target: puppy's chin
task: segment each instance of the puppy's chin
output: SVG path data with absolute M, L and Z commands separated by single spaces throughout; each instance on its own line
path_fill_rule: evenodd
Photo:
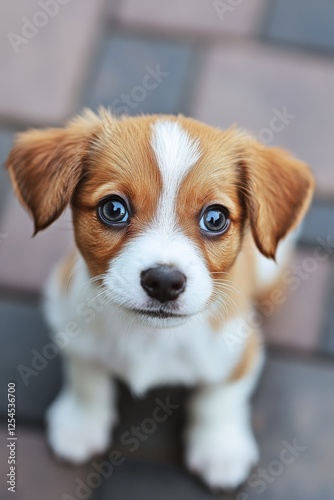
M 127 309 L 127 313 L 133 318 L 134 318 L 143 325 L 158 329 L 162 329 L 175 328 L 184 325 L 190 319 L 192 315 L 185 315 L 167 312 L 163 309 L 159 310 L 155 309 Z

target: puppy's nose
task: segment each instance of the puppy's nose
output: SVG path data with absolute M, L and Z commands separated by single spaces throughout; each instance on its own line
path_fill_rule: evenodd
M 153 298 L 158 300 L 162 303 L 177 299 L 181 293 L 185 290 L 186 279 L 185 275 L 173 267 L 165 265 L 162 265 L 157 267 L 148 269 L 141 273 L 141 285 L 148 295 Z

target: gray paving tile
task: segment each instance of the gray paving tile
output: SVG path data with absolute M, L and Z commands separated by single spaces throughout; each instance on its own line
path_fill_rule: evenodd
M 94 45 L 101 34 L 104 0 L 96 0 L 92 2 L 82 2 L 78 0 L 59 2 L 38 2 L 34 0 L 17 0 L 15 4 L 8 2 L 2 5 L 0 21 L 1 44 L 0 48 L 1 62 L 1 78 L 0 115 L 6 119 L 40 125 L 61 124 L 76 111 L 82 83 L 85 79 L 87 66 L 94 55 Z
M 308 246 L 297 250 L 285 273 L 276 284 L 274 289 L 259 308 L 265 320 L 263 328 L 266 341 L 272 345 L 311 353 L 317 352 L 321 347 L 323 327 L 327 309 L 327 301 L 331 280 L 331 276 L 334 271 L 334 261 L 330 259 L 323 249 L 319 253 L 316 247 Z M 282 304 L 276 304 L 272 298 L 278 291 L 283 292 Z
M 260 444 L 261 455 L 260 466 L 255 468 L 252 483 L 248 482 L 245 491 L 251 498 L 257 498 L 262 490 L 261 498 L 276 500 L 287 498 L 297 500 L 329 500 L 333 498 L 334 482 L 332 467 L 334 460 L 334 431 L 333 427 L 334 411 L 333 389 L 334 385 L 334 367 L 330 363 L 323 365 L 317 362 L 304 362 L 276 357 L 272 357 L 269 362 L 262 377 L 259 389 L 256 395 L 254 405 L 254 428 Z M 276 464 L 284 447 L 288 449 L 295 439 L 296 444 L 305 449 L 299 451 L 290 465 Z M 270 479 L 255 486 L 255 480 L 259 480 L 260 469 L 265 469 Z
M 333 27 L 334 9 L 334 3 L 330 0 L 291 0 L 273 0 L 271 14 L 266 29 L 266 34 L 269 38 L 280 41 L 293 43 L 329 50 L 334 50 L 334 31 Z
M 324 323 L 323 339 L 322 346 L 322 351 L 327 354 L 334 355 L 334 265 L 331 275 L 331 281 L 332 285 L 328 295 L 328 301 L 326 305 L 327 313 L 327 317 Z
M 164 113 L 176 113 L 184 109 L 183 97 L 193 56 L 192 50 L 188 47 L 183 45 L 139 38 L 131 38 L 123 36 L 114 36 L 106 41 L 104 54 L 97 78 L 87 96 L 85 104 L 95 109 L 101 105 L 110 106 L 115 114 Z
M 42 430 L 34 429 L 30 429 L 24 426 L 19 426 L 17 432 L 16 461 L 16 492 L 13 493 L 7 490 L 5 476 L 9 468 L 7 461 L 8 453 L 6 446 L 7 430 L 4 426 L 0 426 L 0 468 L 1 472 L 0 489 L 0 496 L 1 500 L 9 500 L 14 498 L 18 500 L 64 500 L 62 495 L 67 494 L 67 499 L 75 498 L 77 500 L 81 497 L 76 497 L 76 491 L 78 480 L 85 482 L 90 471 L 87 466 L 77 467 L 76 468 L 63 465 L 55 461 L 48 447 Z
M 0 158 L 1 166 L 3 166 L 9 152 L 11 146 L 13 135 L 13 133 L 5 130 L 0 130 Z
M 323 240 L 327 240 L 328 238 L 332 238 L 333 244 L 333 255 L 334 253 L 334 203 L 318 200 L 314 200 L 310 209 L 302 225 L 302 231 L 300 239 L 302 243 L 313 245 L 317 245 L 319 239 Z
M 0 305 L 0 326 L 1 330 L 0 341 L 0 376 L 1 394 L 4 394 L 8 382 L 15 381 L 17 385 L 17 410 L 18 418 L 22 420 L 42 421 L 47 407 L 54 397 L 59 388 L 60 382 L 60 362 L 59 355 L 52 359 L 53 352 L 50 346 L 51 340 L 47 335 L 49 330 L 44 321 L 38 307 L 12 303 L 3 301 Z M 6 413 L 6 400 L 1 397 L 0 406 L 1 415 Z M 49 358 L 45 358 L 45 353 Z
M 119 400 L 120 423 L 117 428 L 113 439 L 113 443 L 112 447 L 121 450 L 123 454 L 131 460 L 140 459 L 150 460 L 154 462 L 174 462 L 182 459 L 182 431 L 184 424 L 184 411 L 189 391 L 181 388 L 162 388 L 150 391 L 144 398 L 133 398 L 125 386 L 120 385 Z M 161 403 L 168 403 L 177 406 L 167 417 L 165 421 L 159 423 L 153 424 L 156 430 L 151 434 L 150 424 L 152 427 L 152 418 L 154 411 Z M 129 441 L 133 438 L 133 427 L 141 428 L 142 437 L 138 441 L 138 447 Z M 164 420 L 163 410 L 159 410 Z M 151 423 L 147 421 L 151 419 Z
M 3 210 L 3 206 L 4 208 L 8 196 L 11 191 L 11 189 L 7 173 L 3 167 L 10 149 L 12 141 L 12 133 L 4 131 L 0 131 L 0 222 L 2 216 Z
M 329 320 L 328 331 L 325 342 L 324 343 L 323 349 L 326 353 L 334 355 L 334 314 L 333 310 L 334 306 L 334 300 L 332 300 L 331 307 L 331 312 Z
M 251 36 L 257 34 L 262 22 L 263 12 L 266 6 L 266 0 L 254 0 L 243 2 L 235 2 L 225 3 L 220 1 L 186 0 L 179 1 L 175 0 L 143 0 L 139 2 L 135 0 L 122 0 L 119 4 L 118 12 L 112 2 L 109 7 L 111 20 L 115 18 L 122 26 L 144 30 L 149 30 L 160 33 L 165 32 L 170 36 L 176 33 L 186 36 L 189 34 L 204 35 L 208 37 L 227 34 L 242 36 Z
M 33 221 L 16 197 L 12 194 L 7 203 L 4 211 L 3 220 L 0 226 L 0 232 L 8 236 L 2 242 L 0 253 L 0 285 L 8 288 L 41 291 L 52 269 L 74 245 L 72 228 L 71 213 L 69 209 L 64 212 L 57 221 L 44 231 L 39 232 L 36 236 L 32 238 L 33 228 Z
M 198 484 L 192 477 L 177 466 L 156 464 L 136 463 L 127 460 L 123 465 L 119 466 L 105 483 L 96 496 L 96 500 L 106 500 L 112 498 L 119 500 L 171 500 L 171 498 L 186 500 L 209 500 L 217 497 L 209 493 L 204 486 Z

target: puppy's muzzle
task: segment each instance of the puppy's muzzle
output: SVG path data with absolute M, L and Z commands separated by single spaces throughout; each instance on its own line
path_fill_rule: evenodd
M 186 285 L 186 276 L 175 268 L 167 265 L 162 265 L 157 267 L 148 269 L 141 273 L 141 286 L 150 297 L 157 300 L 162 303 L 175 300 L 184 292 Z

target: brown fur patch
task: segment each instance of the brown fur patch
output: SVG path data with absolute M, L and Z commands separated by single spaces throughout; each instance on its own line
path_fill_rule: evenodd
M 287 152 L 279 148 L 264 146 L 254 141 L 244 142 L 245 157 L 241 165 L 246 183 L 242 188 L 245 195 L 245 201 L 254 239 L 260 251 L 266 256 L 274 259 L 277 246 L 279 242 L 286 234 L 297 226 L 306 212 L 311 201 L 314 189 L 314 179 L 306 164 L 294 158 Z
M 227 323 L 237 315 L 243 315 L 249 312 L 251 301 L 255 291 L 256 283 L 255 248 L 254 242 L 249 230 L 243 238 L 242 245 L 242 251 L 240 251 L 232 267 L 225 273 L 220 275 L 212 275 L 218 282 L 215 286 L 212 299 L 217 303 L 216 307 L 210 310 L 209 321 L 213 331 L 220 332 Z
M 87 111 L 84 116 L 73 120 L 65 129 L 31 130 L 18 135 L 6 163 L 15 191 L 20 201 L 34 218 L 35 228 L 35 234 L 40 230 L 45 228 L 58 218 L 66 207 L 82 174 L 86 155 L 90 145 L 90 140 L 100 124 L 95 114 Z
M 231 383 L 239 381 L 247 375 L 254 365 L 259 354 L 260 348 L 260 340 L 257 334 L 253 333 L 249 337 L 246 344 L 245 349 L 241 359 L 233 371 L 229 378 L 228 382 Z

